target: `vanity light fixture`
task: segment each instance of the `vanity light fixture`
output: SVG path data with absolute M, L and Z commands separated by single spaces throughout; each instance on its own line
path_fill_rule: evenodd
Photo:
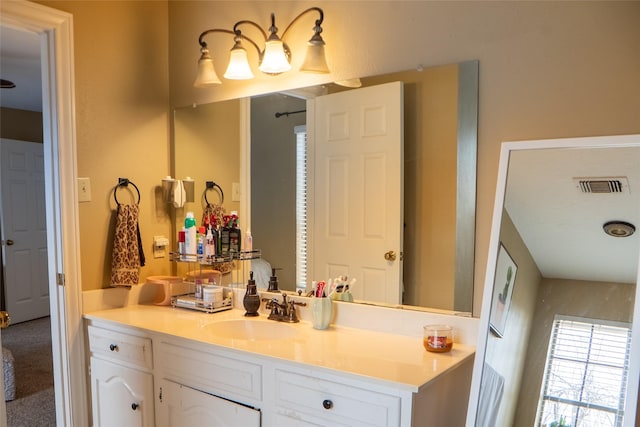
M 268 30 L 269 35 L 255 22 L 248 20 L 240 20 L 233 26 L 233 30 L 221 29 L 210 29 L 201 33 L 198 40 L 201 48 L 201 56 L 198 62 L 198 72 L 194 83 L 194 87 L 206 87 L 221 84 L 214 67 L 213 61 L 204 38 L 209 33 L 226 33 L 234 36 L 234 45 L 231 50 L 229 61 L 224 77 L 228 79 L 244 80 L 253 78 L 254 76 L 248 61 L 247 52 L 242 43 L 245 40 L 254 46 L 258 54 L 259 70 L 266 74 L 277 75 L 290 70 L 291 53 L 288 46 L 283 40 L 291 26 L 307 13 L 316 11 L 320 17 L 315 21 L 314 34 L 308 42 L 306 56 L 299 71 L 317 73 L 329 73 L 324 50 L 325 43 L 321 36 L 322 29 L 321 25 L 324 17 L 323 10 L 317 7 L 310 7 L 295 17 L 282 33 L 282 39 L 278 34 L 278 29 L 275 25 L 275 14 L 271 13 L 271 25 Z M 258 29 L 264 38 L 264 49 L 261 50 L 258 44 L 241 32 L 240 26 L 250 25 Z
M 622 221 L 609 221 L 602 226 L 606 234 L 615 237 L 628 237 L 635 233 L 635 226 L 630 223 Z

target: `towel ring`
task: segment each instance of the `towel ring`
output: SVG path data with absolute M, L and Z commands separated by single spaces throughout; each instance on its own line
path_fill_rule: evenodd
M 116 193 L 117 193 L 117 189 L 120 187 L 126 187 L 130 184 L 134 187 L 137 193 L 138 199 L 137 204 L 141 203 L 140 202 L 140 192 L 138 188 L 133 182 L 126 178 L 120 178 L 118 179 L 118 183 L 114 188 L 113 193 L 114 199 L 117 205 L 120 206 L 120 202 L 118 201 Z
M 204 198 L 207 205 L 208 207 L 212 204 L 208 201 L 207 196 L 207 191 L 212 190 L 216 188 L 220 191 L 221 200 L 220 204 L 222 205 L 224 202 L 224 194 L 222 189 L 219 185 L 212 181 L 207 181 L 206 183 L 206 187 L 204 193 Z

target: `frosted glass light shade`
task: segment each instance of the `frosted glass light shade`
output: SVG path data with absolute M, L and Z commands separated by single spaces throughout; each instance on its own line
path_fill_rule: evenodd
M 194 87 L 206 87 L 221 84 L 221 82 L 216 73 L 211 56 L 210 56 L 208 51 L 205 47 L 202 51 L 202 54 L 198 62 L 198 69 L 196 78 L 194 82 Z
M 248 60 L 247 53 L 245 49 L 241 47 L 234 47 L 230 53 L 230 57 L 228 66 L 224 75 L 225 79 L 240 80 L 252 79 L 254 76 L 249 65 Z
M 276 40 L 268 40 L 265 45 L 264 57 L 259 67 L 262 72 L 269 74 L 279 74 L 290 70 L 291 66 L 287 58 L 282 41 L 278 39 Z
M 326 62 L 324 47 L 324 42 L 309 41 L 307 48 L 305 59 L 299 71 L 317 73 L 329 73 L 329 69 Z

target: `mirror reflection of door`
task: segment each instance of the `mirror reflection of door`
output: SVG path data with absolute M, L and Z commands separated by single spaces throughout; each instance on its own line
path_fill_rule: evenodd
M 311 252 L 314 278 L 322 280 L 343 276 L 357 280 L 352 292 L 355 298 L 392 304 L 402 303 L 402 264 L 401 260 L 403 221 L 403 87 L 401 81 L 318 97 L 315 100 L 314 182 L 313 245 Z M 397 256 L 384 256 L 393 251 Z

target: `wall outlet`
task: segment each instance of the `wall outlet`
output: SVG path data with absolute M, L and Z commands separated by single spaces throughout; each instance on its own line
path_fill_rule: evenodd
M 91 202 L 91 191 L 90 180 L 87 176 L 87 178 L 77 178 L 78 188 L 78 202 Z

